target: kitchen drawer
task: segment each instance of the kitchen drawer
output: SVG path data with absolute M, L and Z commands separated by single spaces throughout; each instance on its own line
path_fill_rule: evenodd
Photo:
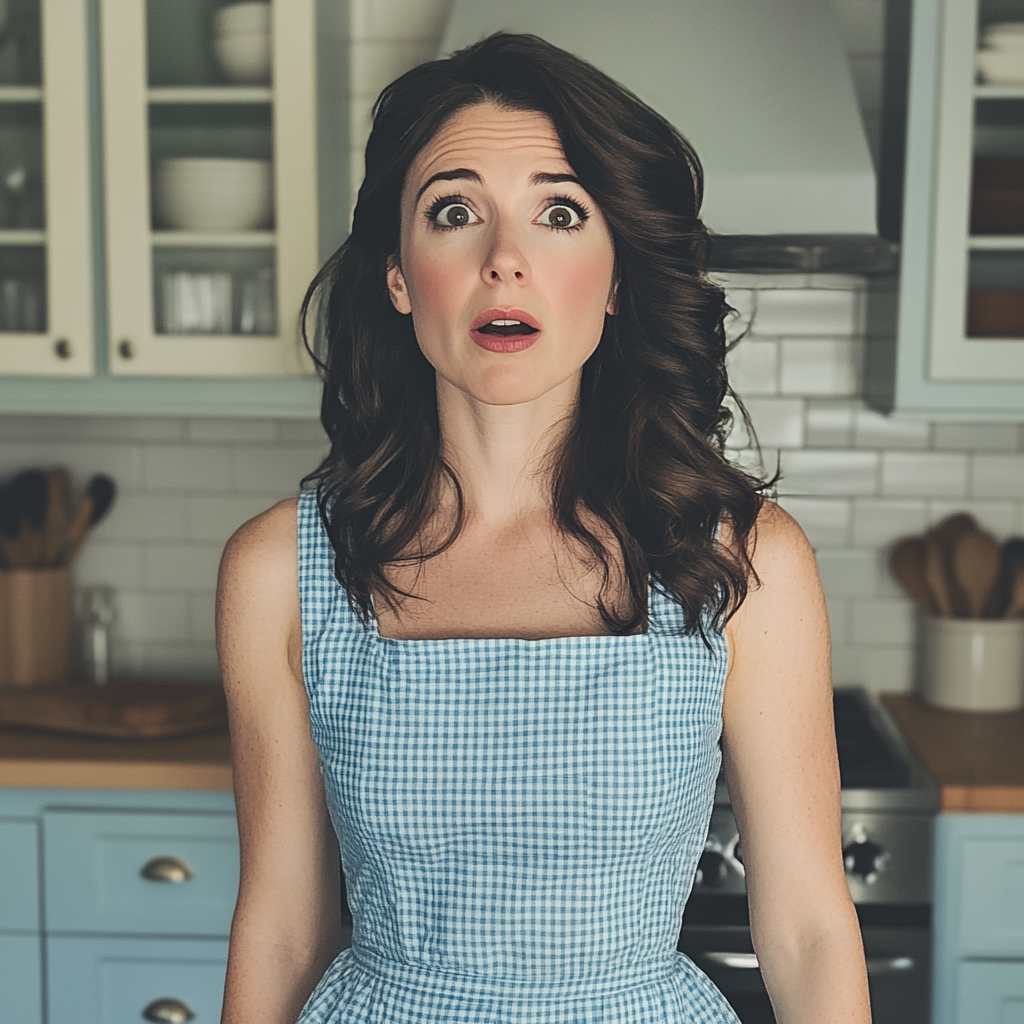
M 158 935 L 227 936 L 239 885 L 236 817 L 226 814 L 115 812 L 60 810 L 43 814 L 45 918 L 47 932 L 128 933 Z
M 33 819 L 0 818 L 0 931 L 38 931 L 40 926 L 39 913 L 39 850 L 37 821 Z
M 986 833 L 982 828 L 976 835 L 961 839 L 959 914 L 959 953 L 963 956 L 996 957 L 1024 957 L 1024 835 L 1018 837 Z
M 225 940 L 129 939 L 58 937 L 47 939 L 48 1024 L 127 1024 L 149 1020 L 187 1020 L 192 1024 L 218 1024 L 221 1012 L 228 946 Z M 163 1001 L 165 1017 L 156 1012 Z
M 42 957 L 41 940 L 38 935 L 12 935 L 0 934 L 0 1024 L 42 1024 L 42 987 L 41 964 Z
M 968 962 L 960 964 L 956 1024 L 1019 1024 L 1024 1021 L 1024 961 L 982 962 Z

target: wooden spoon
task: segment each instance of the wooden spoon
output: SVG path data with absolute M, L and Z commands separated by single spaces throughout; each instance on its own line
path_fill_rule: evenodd
M 997 583 L 1000 566 L 1000 547 L 995 537 L 984 531 L 978 530 L 961 534 L 953 543 L 950 554 L 950 562 L 954 578 L 965 594 L 968 604 L 968 615 L 972 618 L 982 618 Z
M 1005 618 L 1019 618 L 1024 617 L 1024 566 L 1018 567 L 1013 579 L 1010 594 L 1010 600 L 1005 613 Z
M 56 566 L 59 560 L 59 556 L 68 528 L 69 494 L 70 484 L 67 470 L 60 468 L 47 471 L 46 478 L 48 490 L 45 521 L 43 528 L 43 564 L 47 566 Z
M 937 613 L 948 618 L 953 615 L 953 599 L 951 593 L 951 583 L 947 569 L 948 553 L 944 545 L 933 535 L 926 535 L 923 541 L 925 547 L 924 570 L 925 579 L 933 598 Z
M 1018 569 L 1024 569 L 1024 538 L 1012 537 L 1004 541 L 1001 550 L 1000 573 L 986 613 L 987 617 L 998 619 L 1004 617 L 1010 602 L 1015 579 Z
M 935 597 L 941 615 L 948 616 L 969 614 L 968 598 L 954 578 L 951 565 L 951 550 L 957 539 L 963 534 L 976 531 L 980 528 L 970 513 L 956 513 L 943 520 L 931 528 L 925 535 L 928 552 L 926 558 L 926 577 Z
M 73 560 L 91 528 L 101 520 L 109 510 L 116 494 L 116 488 L 112 479 L 104 474 L 97 474 L 89 480 L 86 492 L 80 499 L 65 537 L 61 555 L 61 564 L 65 564 Z
M 890 554 L 890 569 L 896 580 L 917 605 L 927 612 L 934 614 L 938 608 L 925 575 L 926 544 L 921 537 L 912 537 L 903 540 L 896 544 Z

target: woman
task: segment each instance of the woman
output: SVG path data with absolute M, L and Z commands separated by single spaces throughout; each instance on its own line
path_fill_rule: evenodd
M 333 446 L 310 490 L 245 524 L 226 547 L 219 589 L 219 639 L 234 742 L 243 874 L 230 945 L 225 1022 L 465 1024 L 674 1024 L 736 1021 L 722 995 L 675 947 L 682 910 L 705 838 L 722 754 L 743 839 L 754 943 L 781 1024 L 866 1024 L 869 1015 L 863 953 L 841 863 L 838 775 L 832 723 L 827 620 L 810 547 L 794 521 L 760 497 L 761 486 L 724 460 L 724 294 L 703 276 L 707 236 L 698 218 L 702 175 L 694 152 L 664 120 L 596 69 L 534 37 L 499 34 L 449 58 L 413 69 L 380 96 L 350 238 L 313 283 L 327 338 L 322 419 Z M 337 828 L 355 925 L 354 948 L 339 955 L 339 855 L 330 818 Z

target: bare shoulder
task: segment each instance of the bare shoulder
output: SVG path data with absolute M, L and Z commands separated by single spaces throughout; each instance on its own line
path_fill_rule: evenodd
M 804 532 L 795 519 L 775 502 L 766 500 L 759 514 L 753 536 L 752 559 L 755 571 L 764 583 L 778 574 L 801 573 L 810 570 L 817 576 L 813 550 Z
M 287 579 L 297 575 L 297 498 L 289 498 L 278 503 L 240 526 L 228 541 L 221 561 L 221 578 L 249 577 L 267 580 L 278 573 Z

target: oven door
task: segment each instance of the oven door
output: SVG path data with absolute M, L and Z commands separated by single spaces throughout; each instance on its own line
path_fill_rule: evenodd
M 929 1024 L 931 935 L 929 927 L 864 924 L 862 931 L 869 976 L 873 1024 Z M 746 925 L 684 924 L 679 947 L 719 988 L 733 1007 L 743 1024 L 776 1024 L 750 939 L 749 929 Z

